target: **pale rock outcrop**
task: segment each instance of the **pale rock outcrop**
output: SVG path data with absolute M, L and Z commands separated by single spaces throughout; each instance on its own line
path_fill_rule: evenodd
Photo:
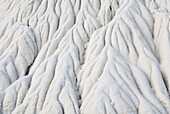
M 170 0 L 1 0 L 0 3 L 0 91 L 0 114 L 169 114 L 170 112 L 170 12 Z

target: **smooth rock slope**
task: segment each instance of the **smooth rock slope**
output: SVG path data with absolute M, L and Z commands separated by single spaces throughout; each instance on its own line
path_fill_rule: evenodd
M 0 114 L 170 114 L 170 0 L 0 0 Z

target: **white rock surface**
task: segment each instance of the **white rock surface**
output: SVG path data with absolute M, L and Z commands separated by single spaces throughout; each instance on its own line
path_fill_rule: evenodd
M 170 114 L 170 0 L 0 0 L 0 114 Z

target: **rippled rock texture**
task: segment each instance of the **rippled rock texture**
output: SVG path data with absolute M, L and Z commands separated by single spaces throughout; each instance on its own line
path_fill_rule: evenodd
M 0 0 L 0 114 L 170 114 L 170 0 Z

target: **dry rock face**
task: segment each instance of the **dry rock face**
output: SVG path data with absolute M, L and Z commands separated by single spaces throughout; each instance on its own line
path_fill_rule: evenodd
M 0 0 L 0 114 L 170 114 L 170 0 Z

